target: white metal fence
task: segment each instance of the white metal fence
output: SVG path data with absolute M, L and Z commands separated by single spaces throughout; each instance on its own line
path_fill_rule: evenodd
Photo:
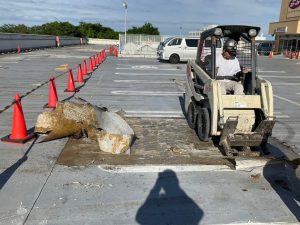
M 157 35 L 152 35 L 132 34 L 127 34 L 126 37 L 126 44 L 125 41 L 125 35 L 123 34 L 119 34 L 119 51 L 122 56 L 138 55 L 142 55 L 146 57 L 156 57 L 157 52 L 157 48 L 160 42 L 164 40 L 166 38 L 165 36 Z

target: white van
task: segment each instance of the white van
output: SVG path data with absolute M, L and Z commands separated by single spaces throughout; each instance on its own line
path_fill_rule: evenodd
M 165 41 L 160 42 L 157 48 L 157 56 L 159 57 L 160 52 L 161 52 L 167 43 L 172 39 L 173 39 L 173 37 L 169 37 L 164 40 Z
M 158 59 L 161 60 L 169 60 L 170 63 L 176 64 L 180 62 L 181 61 L 186 61 L 189 59 L 195 59 L 196 57 L 197 51 L 197 47 L 199 38 L 187 37 L 175 37 L 170 39 L 166 44 L 165 42 L 163 48 L 159 50 L 158 54 Z

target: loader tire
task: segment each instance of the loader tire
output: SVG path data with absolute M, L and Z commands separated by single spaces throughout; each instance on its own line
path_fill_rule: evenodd
M 211 139 L 210 132 L 210 119 L 209 112 L 207 108 L 201 108 L 198 110 L 197 123 L 197 129 L 196 129 L 198 136 L 201 141 L 207 142 Z
M 196 121 L 197 117 L 196 110 L 194 104 L 191 102 L 188 107 L 187 114 L 187 122 L 189 126 L 191 129 L 195 129 L 196 125 Z

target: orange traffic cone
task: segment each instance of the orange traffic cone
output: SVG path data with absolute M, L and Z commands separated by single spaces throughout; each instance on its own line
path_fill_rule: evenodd
M 19 45 L 17 47 L 17 53 L 21 53 L 21 49 Z
M 98 65 L 100 65 L 101 64 L 100 53 L 96 55 L 99 57 L 97 57 L 98 61 Z
M 74 85 L 74 80 L 73 76 L 72 69 L 69 69 L 68 82 L 68 86 L 66 90 L 64 91 L 67 92 L 76 92 L 75 83 Z
M 95 58 L 96 64 L 96 66 L 99 66 L 100 65 L 99 54 L 97 53 Z
M 98 59 L 98 53 L 96 53 L 95 57 L 94 55 L 95 67 L 99 66 Z
M 93 64 L 91 56 L 90 58 L 89 69 L 89 73 L 92 73 L 93 71 Z
M 92 61 L 93 69 L 97 68 L 96 67 L 95 56 L 92 56 Z
M 273 51 L 270 51 L 269 55 L 269 59 L 272 59 L 273 55 Z
M 77 77 L 77 81 L 76 82 L 80 83 L 84 83 L 83 74 L 82 73 L 81 64 L 79 64 L 78 67 Z
M 114 53 L 115 57 L 118 57 L 118 50 L 116 48 Z
M 99 55 L 99 57 L 100 65 L 103 61 L 103 55 L 102 50 Z
M 102 57 L 102 52 L 100 52 L 99 55 L 99 64 L 101 64 L 103 62 Z
M 88 73 L 86 62 L 85 58 L 84 60 L 82 72 L 83 75 L 87 75 Z
M 101 52 L 101 62 L 105 61 L 104 60 L 104 54 L 102 50 Z
M 45 105 L 44 108 L 56 108 L 57 103 L 58 99 L 56 88 L 55 79 L 54 77 L 51 77 L 49 81 L 50 82 L 49 85 L 49 93 L 48 104 Z
M 26 126 L 26 124 L 22 108 L 21 101 L 19 94 L 16 94 L 15 97 L 15 101 L 14 105 L 13 114 L 12 130 L 11 134 L 5 137 L 1 138 L 1 141 L 5 142 L 20 143 L 25 143 L 33 138 L 35 135 L 34 133 L 30 134 L 28 134 Z
M 98 58 L 98 54 L 97 53 L 94 57 L 95 65 L 95 67 L 99 66 Z

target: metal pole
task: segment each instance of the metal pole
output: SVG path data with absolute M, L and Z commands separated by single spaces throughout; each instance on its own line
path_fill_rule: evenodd
M 124 2 L 123 0 L 123 5 L 125 9 L 125 37 L 124 48 L 125 50 L 125 46 L 127 42 L 127 7 L 128 5 L 127 0 L 125 0 Z
M 251 70 L 252 72 L 251 79 L 252 77 L 251 82 L 251 94 L 254 95 L 256 90 L 256 66 L 257 60 L 256 62 L 257 57 L 255 53 L 255 38 L 252 38 L 251 41 L 251 56 L 252 66 Z
M 126 3 L 125 14 L 125 45 L 127 42 L 127 5 Z
M 211 38 L 212 41 L 211 48 L 212 63 L 211 61 L 212 69 L 212 75 L 211 73 L 212 79 L 216 79 L 215 78 L 217 74 L 215 73 L 217 72 L 215 67 L 216 63 L 216 38 L 217 37 L 213 36 Z

